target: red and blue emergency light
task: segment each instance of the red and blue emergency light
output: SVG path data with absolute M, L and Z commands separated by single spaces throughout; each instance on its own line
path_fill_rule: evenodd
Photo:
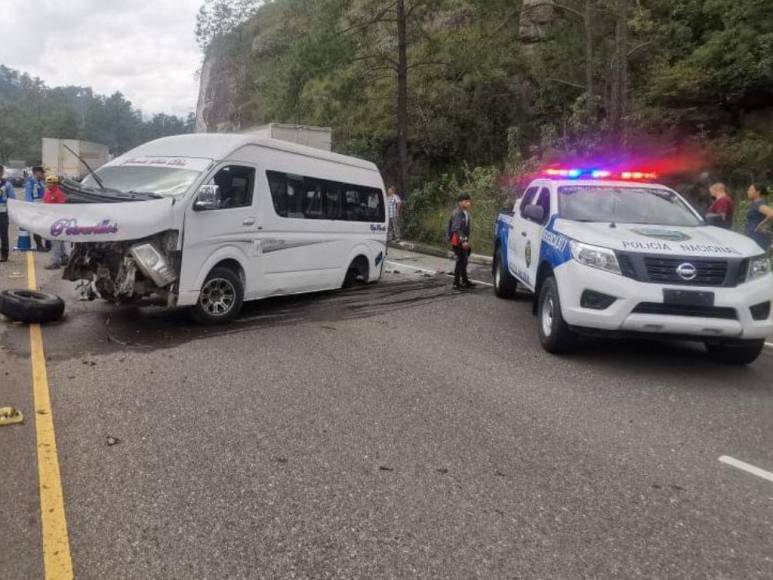
M 562 168 L 548 168 L 543 172 L 546 177 L 576 179 L 582 178 L 599 179 L 612 179 L 617 178 L 622 180 L 641 181 L 645 181 L 657 179 L 658 175 L 650 171 L 628 171 L 614 172 L 610 170 L 602 169 Z

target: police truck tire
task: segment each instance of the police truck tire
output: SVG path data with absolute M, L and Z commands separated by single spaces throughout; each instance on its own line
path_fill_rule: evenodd
M 555 354 L 563 354 L 571 352 L 577 345 L 577 336 L 569 327 L 563 318 L 557 286 L 554 276 L 550 276 L 544 280 L 538 298 L 538 330 L 541 344 L 546 351 Z
M 198 302 L 191 310 L 191 314 L 195 321 L 201 324 L 210 325 L 226 324 L 235 319 L 242 309 L 244 294 L 244 286 L 240 276 L 232 269 L 225 267 L 215 267 L 208 275 L 202 286 Z
M 729 365 L 747 365 L 753 363 L 761 354 L 765 346 L 765 339 L 757 340 L 741 340 L 729 342 L 706 342 L 705 346 L 712 358 L 722 364 Z
M 64 300 L 55 295 L 33 290 L 19 289 L 17 290 L 7 290 L 0 292 L 0 313 L 15 321 L 30 323 L 43 323 L 59 320 L 63 315 L 65 308 Z
M 515 297 L 517 289 L 517 282 L 507 269 L 501 258 L 501 253 L 497 248 L 494 258 L 494 288 L 496 296 L 503 299 L 511 299 Z

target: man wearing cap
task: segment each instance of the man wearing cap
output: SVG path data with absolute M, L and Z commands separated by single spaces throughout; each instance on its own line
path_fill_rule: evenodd
M 9 253 L 9 223 L 7 203 L 7 199 L 15 199 L 15 192 L 10 180 L 4 179 L 4 166 L 0 165 L 0 262 L 7 262 Z
M 32 168 L 32 175 L 28 176 L 25 181 L 25 201 L 32 203 L 43 203 L 46 188 L 45 179 L 45 172 L 43 166 L 36 166 Z M 38 251 L 49 251 L 51 248 L 51 242 L 48 240 L 43 240 L 40 235 L 34 233 L 35 249 Z
M 449 237 L 456 260 L 453 287 L 456 290 L 470 289 L 476 287 L 468 278 L 467 268 L 471 249 L 469 242 L 471 230 L 471 223 L 470 210 L 472 203 L 470 194 L 463 193 L 458 196 L 457 203 L 457 208 L 454 212 L 449 222 Z
M 57 176 L 51 175 L 46 178 L 46 190 L 44 196 L 44 203 L 49 204 L 61 204 L 66 202 L 66 197 L 59 185 L 59 180 Z M 65 242 L 56 239 L 52 244 L 52 251 L 51 260 L 45 269 L 58 269 L 66 264 L 67 259 L 65 247 Z

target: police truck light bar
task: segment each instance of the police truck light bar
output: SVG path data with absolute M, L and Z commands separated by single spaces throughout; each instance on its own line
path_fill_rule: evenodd
M 609 170 L 599 169 L 563 168 L 549 168 L 544 171 L 544 175 L 551 178 L 586 179 L 616 179 L 635 181 L 647 181 L 657 179 L 658 175 L 656 173 L 648 171 L 630 171 L 614 172 Z

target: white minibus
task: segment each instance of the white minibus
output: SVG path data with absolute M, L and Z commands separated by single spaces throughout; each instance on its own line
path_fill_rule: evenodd
M 10 202 L 10 217 L 21 227 L 49 239 L 74 243 L 63 278 L 74 281 L 83 280 L 84 292 L 118 303 L 149 298 L 165 301 L 170 306 L 191 306 L 195 318 L 204 323 L 224 323 L 236 317 L 245 300 L 339 288 L 355 281 L 372 282 L 381 278 L 387 247 L 387 219 L 383 179 L 374 163 L 290 143 L 248 135 L 196 134 L 159 139 L 139 147 L 109 162 L 79 183 L 65 180 L 62 185 L 69 202 L 61 205 L 30 204 L 20 201 Z

